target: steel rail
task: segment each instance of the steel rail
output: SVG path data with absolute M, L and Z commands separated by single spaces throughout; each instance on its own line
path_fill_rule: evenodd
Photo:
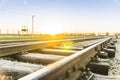
M 90 37 L 92 38 L 82 38 L 72 39 L 58 40 L 45 41 L 33 42 L 28 42 L 21 44 L 17 44 L 5 46 L 0 46 L 0 57 L 1 57 L 13 54 L 22 52 L 27 51 L 33 50 L 46 47 L 47 46 L 55 45 L 59 44 L 63 42 L 72 41 L 80 41 L 89 40 L 98 39 L 102 37 L 92 37 L 94 38 Z
M 93 45 L 73 54 L 72 55 L 67 57 L 52 64 L 47 66 L 47 67 L 44 68 L 30 74 L 22 78 L 21 78 L 17 80 L 74 80 L 78 79 L 79 75 L 83 72 L 82 71 L 81 72 L 82 68 L 86 66 L 92 58 L 93 57 L 95 56 L 97 52 L 101 50 L 107 43 L 111 38 L 109 37 L 110 38 L 105 38 L 105 39 L 100 41 L 100 42 Z
M 37 38 L 36 40 L 32 40 L 32 39 L 25 39 L 25 40 L 0 40 L 0 42 L 1 44 L 4 44 L 4 43 L 17 43 L 17 42 L 34 42 L 34 41 L 43 41 L 43 40 L 38 40 Z M 82 38 L 79 38 L 79 39 L 82 39 Z M 47 39 L 46 41 L 48 41 Z M 88 39 L 90 38 L 90 37 Z M 97 38 L 97 37 L 96 37 Z M 83 38 L 84 39 L 84 38 Z M 87 38 L 86 38 L 87 39 Z M 67 40 L 67 39 L 66 39 Z
M 30 42 L 41 41 L 39 40 L 32 40 L 26 39 L 28 40 L 0 40 L 0 44 L 10 43 L 14 43 L 23 42 Z

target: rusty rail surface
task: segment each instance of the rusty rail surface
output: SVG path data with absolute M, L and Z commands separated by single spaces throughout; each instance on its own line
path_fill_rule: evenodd
M 19 79 L 20 80 L 77 80 L 81 74 L 82 73 L 82 69 L 91 61 L 92 57 L 94 57 L 98 51 L 99 51 L 103 48 L 104 48 L 111 38 L 111 37 L 107 38 L 106 38 L 97 43 L 82 50 L 67 57 L 52 64 L 51 64 L 44 68 L 30 74 L 24 77 Z

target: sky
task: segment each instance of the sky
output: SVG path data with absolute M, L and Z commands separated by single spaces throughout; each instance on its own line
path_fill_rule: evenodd
M 16 33 L 19 31 L 25 26 L 27 27 L 30 33 L 31 33 L 32 29 L 32 17 L 34 14 L 34 33 L 50 33 L 52 34 L 64 32 L 107 32 L 119 32 L 120 22 L 120 0 L 0 0 L 0 27 L 1 33 L 6 33 L 7 31 L 10 33 Z

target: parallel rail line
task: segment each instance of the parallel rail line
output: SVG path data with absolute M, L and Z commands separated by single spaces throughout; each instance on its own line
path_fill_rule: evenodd
M 109 38 L 105 38 L 101 40 L 101 41 L 86 48 L 71 55 L 56 62 L 47 66 L 46 67 L 41 69 L 37 71 L 27 75 L 27 76 L 21 78 L 18 80 L 74 80 L 78 79 L 81 74 L 83 69 L 92 59 L 96 54 L 98 52 L 103 48 L 105 47 L 107 43 L 111 38 L 110 36 Z
M 12 76 L 10 80 L 17 80 L 15 79 L 22 80 L 77 80 L 80 76 L 82 73 L 82 71 L 84 68 L 93 58 L 100 50 L 104 48 L 111 39 L 111 37 L 87 37 L 89 38 L 84 38 L 68 39 L 60 40 L 42 41 L 19 41 L 1 42 L 0 47 L 0 69 L 3 69 L 3 72 L 8 72 L 9 75 Z M 66 47 L 62 45 L 68 42 L 72 42 L 73 46 L 72 44 L 71 49 L 67 50 L 63 49 Z M 21 68 L 23 67 L 26 69 L 18 69 Z M 17 75 L 14 73 L 17 73 L 21 75 Z M 31 71 L 29 71 L 30 69 L 31 67 Z M 0 75 L 1 77 L 1 73 L 0 71 Z M 4 78 L 3 80 L 5 80 Z
M 63 42 L 70 41 L 81 41 L 88 40 L 99 39 L 102 37 L 92 37 L 94 38 L 90 37 L 92 38 L 84 38 L 72 39 L 58 40 L 47 41 L 33 42 L 28 42 L 19 44 L 7 45 L 3 46 L 5 45 L 1 46 L 0 47 L 0 57 L 6 56 L 9 55 L 14 54 L 25 51 L 34 50 L 39 48 L 43 48 L 47 46 L 50 46 L 55 44 L 55 45 L 59 44 Z

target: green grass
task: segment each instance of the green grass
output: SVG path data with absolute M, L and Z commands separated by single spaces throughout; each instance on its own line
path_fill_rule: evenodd
M 56 36 L 10 36 L 4 35 L 6 36 L 0 36 L 0 41 L 2 41 L 6 40 L 4 41 L 8 40 L 6 41 L 13 40 L 41 40 L 39 41 L 44 40 L 55 40 L 64 39 L 68 39 L 81 38 L 81 36 L 61 36 L 63 37 L 59 36 L 55 37 Z
M 0 40 L 40 40 L 40 38 L 39 37 L 29 36 L 0 36 Z

